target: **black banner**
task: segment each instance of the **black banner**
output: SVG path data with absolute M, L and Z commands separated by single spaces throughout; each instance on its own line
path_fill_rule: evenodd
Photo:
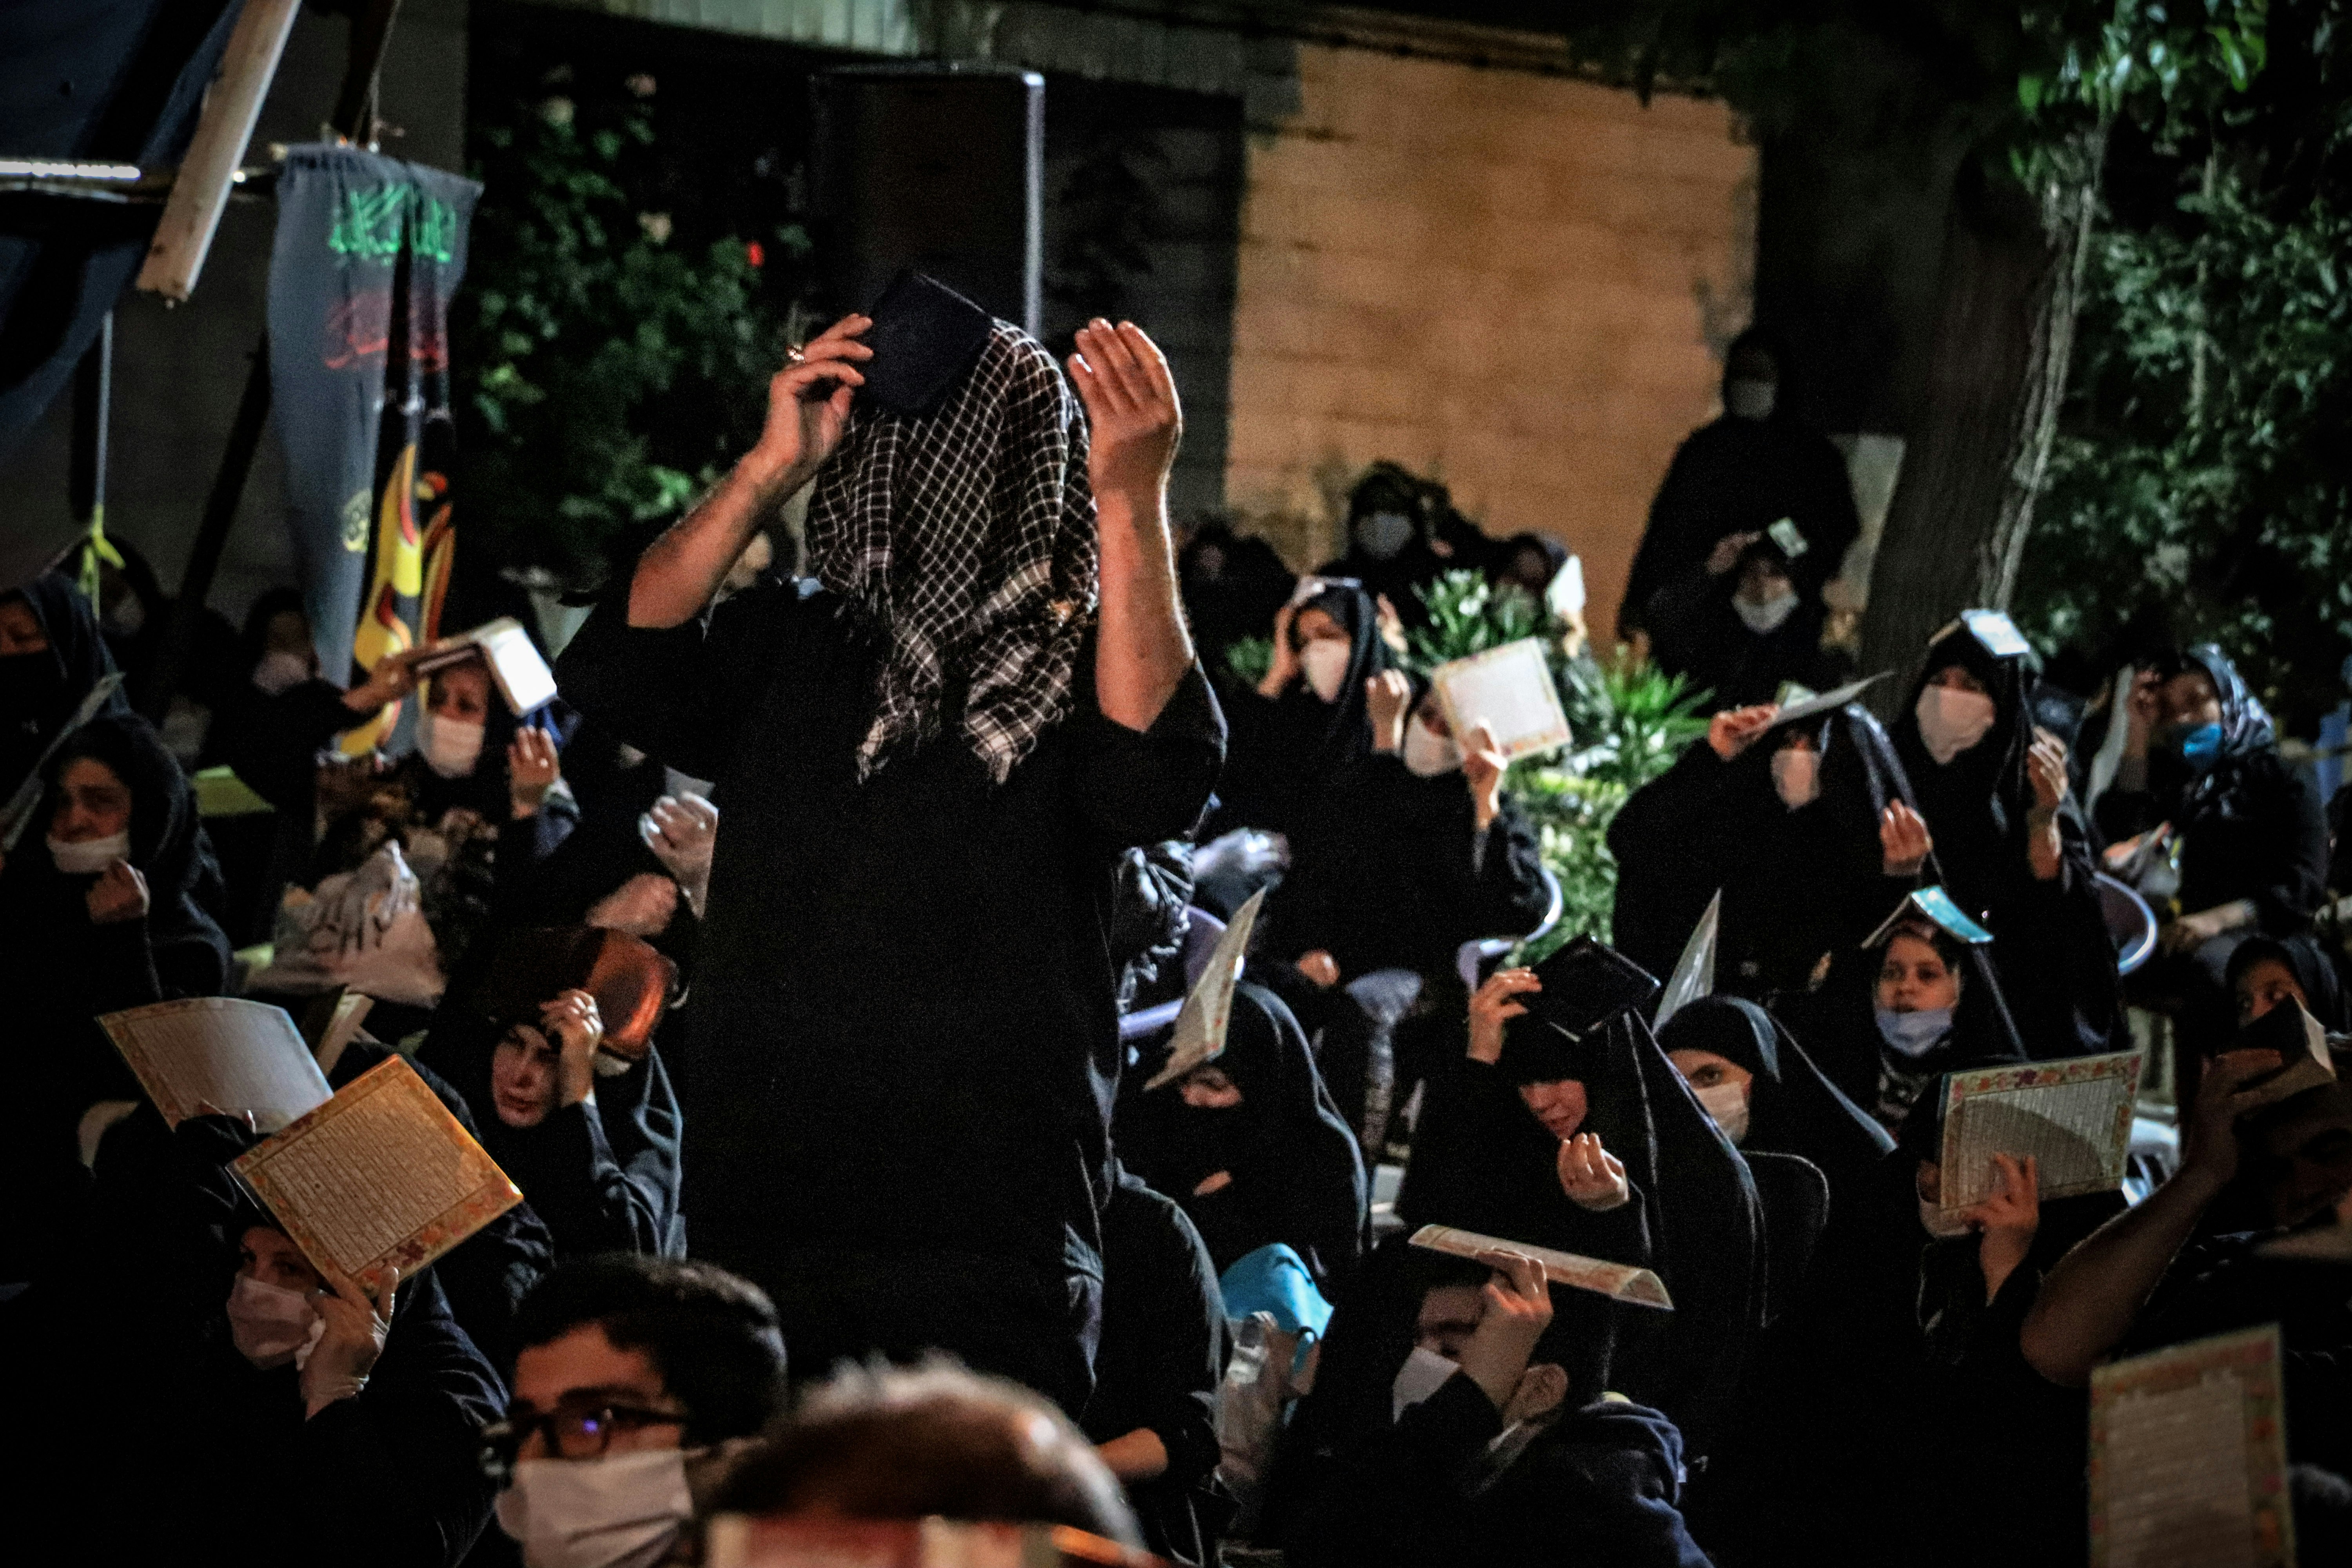
M 467 231 L 480 186 L 456 175 L 345 147 L 315 144 L 291 150 L 281 179 L 268 301 L 274 406 L 288 460 L 289 521 L 322 669 L 338 679 L 435 636 L 454 551 L 447 308 L 465 269 Z M 380 742 L 397 721 L 397 707 L 345 741 L 352 752 Z

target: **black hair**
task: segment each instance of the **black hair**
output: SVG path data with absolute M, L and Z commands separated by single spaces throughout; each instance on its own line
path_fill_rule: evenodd
M 764 1292 L 746 1279 L 707 1262 L 612 1253 L 567 1259 L 526 1295 L 516 1315 L 516 1343 L 523 1349 L 547 1344 L 580 1327 L 594 1324 L 616 1349 L 642 1351 L 652 1360 L 669 1393 L 686 1405 L 688 1441 L 701 1444 L 755 1434 L 781 1411 L 784 1403 L 786 1352 L 775 1308 Z

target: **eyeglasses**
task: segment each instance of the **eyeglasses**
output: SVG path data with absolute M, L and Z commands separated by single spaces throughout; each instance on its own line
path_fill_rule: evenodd
M 534 1432 L 539 1435 L 548 1453 L 566 1460 L 593 1459 L 604 1456 L 615 1433 L 664 1425 L 684 1425 L 686 1413 L 607 1403 L 563 1405 L 546 1414 L 514 1414 L 482 1429 L 480 1464 L 485 1474 L 502 1484 L 510 1479 L 520 1451 Z

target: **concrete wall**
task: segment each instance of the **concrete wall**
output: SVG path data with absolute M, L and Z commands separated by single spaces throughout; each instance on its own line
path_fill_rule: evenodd
M 225 215 L 194 294 L 186 304 L 169 308 L 151 294 L 129 293 L 117 308 L 107 520 L 110 534 L 136 545 L 152 562 L 168 592 L 175 592 L 263 326 L 275 207 L 263 200 L 233 202 Z M 380 114 L 405 133 L 383 142 L 383 153 L 453 170 L 462 168 L 467 0 L 408 0 L 401 8 L 381 79 Z M 245 163 L 265 163 L 269 144 L 315 140 L 331 113 L 345 67 L 349 25 L 345 19 L 306 8 L 299 15 Z M 261 447 L 209 602 L 235 620 L 265 587 L 295 581 L 284 523 L 283 456 L 272 432 Z M 67 495 L 72 402 L 68 392 L 0 469 L 0 531 L 64 543 L 73 529 Z
M 1344 488 L 1363 465 L 1383 457 L 1439 476 L 1487 532 L 1549 531 L 1583 557 L 1595 635 L 1606 641 L 1651 497 L 1679 440 L 1717 412 L 1720 347 L 1749 317 L 1759 162 L 1722 104 L 1660 95 L 1646 109 L 1633 96 L 1563 77 L 1302 44 L 1295 51 L 1297 92 L 1287 109 L 1253 113 L 1240 247 L 1226 489 L 1228 503 L 1302 567 L 1335 553 Z

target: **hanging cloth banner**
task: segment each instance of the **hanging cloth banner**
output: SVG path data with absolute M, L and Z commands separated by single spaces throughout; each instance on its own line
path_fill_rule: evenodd
M 465 272 L 467 235 L 480 185 L 443 172 L 339 145 L 315 144 L 290 149 L 281 176 L 268 301 L 275 416 L 288 461 L 289 525 L 321 668 L 331 679 L 361 679 L 383 657 L 435 638 L 453 555 L 448 304 Z M 343 751 L 357 755 L 383 742 L 399 718 L 398 704 L 343 738 Z

